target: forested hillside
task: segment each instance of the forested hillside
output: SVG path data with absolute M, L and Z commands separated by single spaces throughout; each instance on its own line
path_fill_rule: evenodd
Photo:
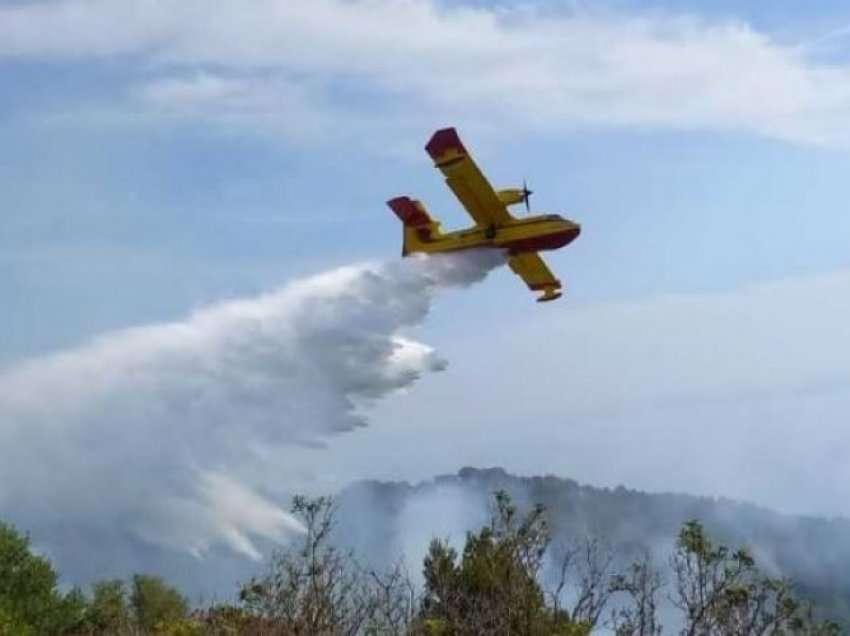
M 673 544 L 681 525 L 691 519 L 699 520 L 712 537 L 727 545 L 746 545 L 770 574 L 791 577 L 801 595 L 813 599 L 828 615 L 846 620 L 850 613 L 850 520 L 815 518 L 785 515 L 747 503 L 681 494 L 652 494 L 619 487 L 611 489 L 582 485 L 571 479 L 555 477 L 517 477 L 499 468 L 484 469 L 464 468 L 455 475 L 446 475 L 418 484 L 363 481 L 340 493 L 341 540 L 375 560 L 388 562 L 409 551 L 410 541 L 404 536 L 421 528 L 461 541 L 464 530 L 477 527 L 488 516 L 487 501 L 494 491 L 504 489 L 520 504 L 540 503 L 547 508 L 554 542 L 571 544 L 589 537 L 601 540 L 627 561 L 646 548 L 663 559 Z
M 698 521 L 686 521 L 678 531 L 668 557 L 668 576 L 647 553 L 629 562 L 617 557 L 595 538 L 556 548 L 546 508 L 538 503 L 522 511 L 505 490 L 492 494 L 490 518 L 480 527 L 467 533 L 458 549 L 445 539 L 432 538 L 419 565 L 421 580 L 412 577 L 403 560 L 379 570 L 362 562 L 356 553 L 340 549 L 333 540 L 338 511 L 332 499 L 295 497 L 291 511 L 303 522 L 304 532 L 297 543 L 273 552 L 264 573 L 242 583 L 236 603 L 210 604 L 192 609 L 180 592 L 156 576 L 135 574 L 129 584 L 124 580 L 102 580 L 87 589 L 61 590 L 51 562 L 33 551 L 27 537 L 0 523 L 0 636 L 297 636 L 587 636 L 602 631 L 620 636 L 658 636 L 669 634 L 712 636 L 759 636 L 766 634 L 834 636 L 844 633 L 841 624 L 820 618 L 811 602 L 797 594 L 789 580 L 766 573 L 746 547 L 732 548 L 716 543 Z
M 232 582 L 237 597 L 223 602 L 192 603 L 181 590 L 155 572 L 133 573 L 79 587 L 60 585 L 61 566 L 34 551 L 26 534 L 0 522 L 0 636 L 121 636 L 292 635 L 477 636 L 487 634 L 586 636 L 601 630 L 621 636 L 655 636 L 679 633 L 752 636 L 768 633 L 837 636 L 848 623 L 848 521 L 794 517 L 727 500 L 589 487 L 556 477 L 521 478 L 497 469 L 468 469 L 421 484 L 361 482 L 341 492 L 336 499 L 295 497 L 291 510 L 307 530 L 290 544 L 270 549 L 256 574 Z

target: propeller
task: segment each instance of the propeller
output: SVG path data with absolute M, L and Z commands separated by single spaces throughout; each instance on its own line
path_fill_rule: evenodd
M 522 199 L 525 204 L 528 213 L 530 213 L 530 203 L 529 201 L 530 197 L 534 192 L 528 189 L 526 178 L 523 181 Z

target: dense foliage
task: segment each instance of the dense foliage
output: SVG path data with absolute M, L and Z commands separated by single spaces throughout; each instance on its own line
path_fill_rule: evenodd
M 49 560 L 34 553 L 28 537 L 17 532 L 13 527 L 0 523 L 0 634 L 13 634 L 23 636 L 69 632 L 75 628 L 82 614 L 84 602 L 78 590 L 73 590 L 67 594 L 60 593 L 57 588 L 58 577 Z
M 97 582 L 92 587 L 89 596 L 76 587 L 64 594 L 58 588 L 58 576 L 49 560 L 35 553 L 27 536 L 16 531 L 13 527 L 0 523 L 0 636 L 104 635 L 174 633 L 173 629 L 189 619 L 188 604 L 179 592 L 155 576 L 134 575 L 129 589 L 123 581 L 118 580 Z

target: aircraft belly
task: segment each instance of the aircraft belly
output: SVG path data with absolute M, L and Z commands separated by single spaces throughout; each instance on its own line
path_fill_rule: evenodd
M 500 246 L 513 251 L 542 251 L 558 249 L 568 244 L 577 237 L 578 232 L 571 230 L 565 230 L 554 233 L 549 233 L 535 236 L 504 241 L 500 241 Z
M 562 228 L 564 226 L 543 228 L 525 225 L 525 226 L 495 228 L 493 237 L 488 237 L 485 229 L 450 233 L 423 243 L 415 250 L 430 253 L 446 252 L 478 248 L 488 248 L 507 249 L 513 252 L 554 250 L 564 246 L 573 241 L 579 234 L 579 227 Z
M 573 241 L 579 235 L 579 228 L 560 228 L 553 230 L 517 233 L 513 234 L 506 233 L 496 239 L 498 246 L 517 252 L 522 251 L 541 251 L 558 249 Z

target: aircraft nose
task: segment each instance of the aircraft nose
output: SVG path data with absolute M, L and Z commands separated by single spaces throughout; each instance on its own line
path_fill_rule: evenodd
M 567 239 L 565 244 L 568 244 L 575 240 L 581 233 L 581 226 L 578 224 L 571 221 L 565 221 L 567 228 L 565 234 Z

